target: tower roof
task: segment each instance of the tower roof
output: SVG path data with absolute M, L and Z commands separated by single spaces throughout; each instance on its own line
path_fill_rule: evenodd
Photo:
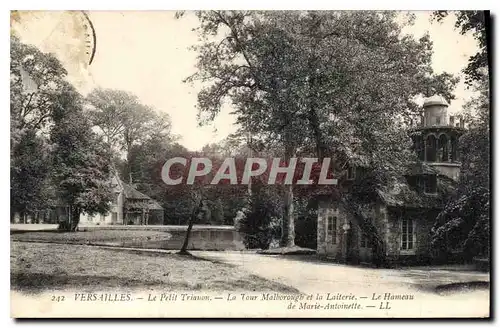
M 449 105 L 443 96 L 437 94 L 430 97 L 424 99 L 423 107 L 426 107 L 436 105 L 446 106 L 448 107 Z

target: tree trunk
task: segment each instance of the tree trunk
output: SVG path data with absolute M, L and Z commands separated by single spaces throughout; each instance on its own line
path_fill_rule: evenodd
M 285 185 L 284 202 L 284 213 L 282 223 L 282 233 L 280 243 L 280 247 L 295 247 L 295 223 L 293 197 L 293 184 L 289 185 Z M 291 144 L 289 137 L 286 144 L 285 157 L 286 162 L 289 163 L 290 158 L 293 156 L 293 147 Z
M 187 249 L 189 242 L 190 234 L 194 223 L 194 219 L 193 214 L 189 219 L 188 226 L 185 237 L 184 242 L 179 253 L 180 254 L 185 255 L 190 253 L 187 250 Z
M 127 165 L 126 165 L 128 173 L 129 183 L 131 186 L 133 183 L 132 173 L 131 154 L 131 144 L 127 143 L 127 154 L 126 159 Z
M 284 214 L 282 224 L 282 234 L 280 242 L 281 247 L 295 247 L 295 219 L 294 215 L 293 192 L 293 185 L 288 185 L 290 186 L 285 186 L 285 197 L 284 195 L 285 207 Z
M 76 231 L 79 223 L 81 210 L 79 207 L 75 206 L 68 206 L 68 220 L 63 221 L 59 223 L 58 230 L 67 231 Z
M 78 223 L 79 225 L 81 211 L 79 207 L 73 205 L 71 213 L 72 218 L 71 222 L 70 231 L 77 231 Z
M 195 220 L 203 205 L 202 201 L 200 201 L 200 202 L 193 210 L 188 222 L 188 226 L 185 237 L 184 242 L 179 253 L 179 254 L 184 255 L 190 254 L 187 250 L 189 243 L 190 234 Z

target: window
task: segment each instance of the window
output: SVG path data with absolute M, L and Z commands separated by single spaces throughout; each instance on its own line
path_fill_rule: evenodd
M 416 221 L 410 218 L 402 218 L 401 225 L 401 250 L 411 250 L 415 249 L 416 245 L 416 238 L 415 229 Z
M 355 167 L 351 166 L 349 166 L 347 170 L 347 179 L 349 180 L 353 180 L 355 177 Z
M 424 152 L 425 150 L 423 138 L 421 136 L 417 136 L 414 140 L 414 145 L 418 158 L 423 161 L 425 160 L 425 154 Z
M 331 237 L 331 242 L 334 244 L 338 243 L 337 242 L 337 218 L 335 217 L 329 217 L 328 220 L 328 234 L 330 239 Z
M 424 177 L 420 176 L 416 178 L 415 183 L 416 190 L 419 192 L 423 192 L 425 187 L 425 184 Z
M 439 136 L 438 143 L 438 151 L 439 155 L 438 158 L 441 162 L 445 162 L 448 161 L 448 140 L 446 135 L 443 134 Z
M 437 161 L 436 160 L 436 152 L 437 140 L 435 136 L 433 135 L 429 135 L 426 140 L 426 161 L 433 162 Z
M 425 176 L 420 176 L 416 178 L 415 183 L 415 187 L 417 191 L 421 193 L 423 192 L 429 194 L 436 194 L 437 192 L 437 179 L 436 175 L 427 175 Z
M 362 248 L 368 248 L 370 247 L 369 243 L 369 239 L 367 234 L 366 233 L 362 233 L 361 237 L 360 246 Z
M 437 192 L 437 179 L 435 175 L 428 175 L 424 181 L 424 191 L 425 193 L 434 194 Z
M 440 117 L 436 117 L 436 125 L 440 125 L 441 123 Z

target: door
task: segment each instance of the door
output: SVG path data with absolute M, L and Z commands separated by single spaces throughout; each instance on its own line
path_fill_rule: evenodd
M 338 218 L 334 215 L 327 215 L 325 234 L 326 233 L 325 239 L 326 243 L 326 251 L 327 255 L 335 257 L 337 254 L 339 238 L 338 237 L 338 226 L 339 222 Z

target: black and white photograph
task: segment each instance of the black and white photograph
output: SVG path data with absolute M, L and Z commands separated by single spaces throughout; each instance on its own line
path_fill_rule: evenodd
M 12 318 L 448 318 L 491 318 L 490 274 L 493 233 L 491 226 L 491 149 L 492 13 L 487 10 L 160 10 L 152 11 L 48 10 L 10 10 L 10 314 Z

